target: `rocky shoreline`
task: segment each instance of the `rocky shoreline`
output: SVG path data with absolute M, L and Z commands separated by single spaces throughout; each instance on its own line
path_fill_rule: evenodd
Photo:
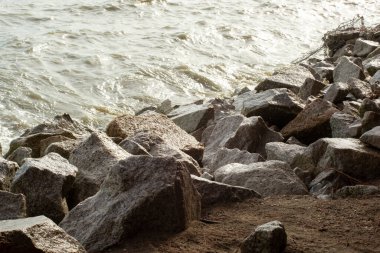
M 311 196 L 329 201 L 339 198 L 374 198 L 380 195 L 379 185 L 369 184 L 380 177 L 380 26 L 370 29 L 348 29 L 328 34 L 325 41 L 329 56 L 324 59 L 310 59 L 305 63 L 280 69 L 257 85 L 254 90 L 242 89 L 230 98 L 207 100 L 181 106 L 172 106 L 168 99 L 158 107 L 147 108 L 133 115 L 120 116 L 111 121 L 104 131 L 95 130 L 76 121 L 66 114 L 55 117 L 53 121 L 36 126 L 11 142 L 9 150 L 0 160 L 0 252 L 101 252 L 145 232 L 164 233 L 178 233 L 192 226 L 192 221 L 214 222 L 203 218 L 203 210 L 221 203 L 239 202 L 275 196 Z M 277 220 L 258 227 L 247 239 L 241 238 L 240 252 L 283 252 L 287 244 L 284 226 Z

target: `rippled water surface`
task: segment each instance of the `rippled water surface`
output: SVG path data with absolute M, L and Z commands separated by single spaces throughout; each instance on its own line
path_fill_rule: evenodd
M 176 103 L 186 103 L 200 98 L 229 95 L 235 88 L 254 84 L 275 67 L 287 63 L 320 44 L 322 35 L 344 21 L 351 19 L 357 14 L 364 15 L 368 24 L 380 23 L 380 0 L 245 0 L 172 0 L 164 1 L 44 0 L 33 1 L 21 0 L 0 0 L 0 141 L 5 149 L 10 140 L 27 128 L 64 112 L 88 124 L 103 127 L 115 115 L 134 111 L 169 98 Z

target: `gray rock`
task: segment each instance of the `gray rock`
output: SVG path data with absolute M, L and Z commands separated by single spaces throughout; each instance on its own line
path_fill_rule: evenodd
M 50 144 L 57 143 L 68 141 L 75 141 L 74 139 L 68 138 L 64 136 L 58 135 L 54 136 L 52 136 L 47 138 L 40 141 L 40 155 L 41 157 L 45 155 L 46 154 L 46 150 Z
M 267 143 L 265 147 L 267 156 L 267 160 L 277 160 L 282 161 L 288 163 L 293 169 L 294 167 L 294 163 L 293 165 L 296 156 L 300 155 L 305 151 L 306 147 L 301 146 L 293 144 L 288 144 L 281 142 L 269 142 L 271 143 Z
M 36 217 L 12 220 L 8 220 L 0 221 L 0 246 L 1 252 L 14 253 L 19 252 L 58 253 L 86 253 L 85 249 L 73 238 L 67 234 L 51 220 L 43 216 L 38 216 Z
M 0 157 L 0 190 L 9 190 L 12 182 L 17 170 L 19 169 L 19 166 L 17 164 L 17 163 L 6 160 L 4 158 Z
M 143 146 L 136 142 L 132 140 L 127 138 L 128 139 L 124 139 L 119 145 L 120 146 L 129 153 L 133 155 L 146 155 L 151 156 L 149 153 Z
M 279 89 L 272 89 L 261 92 L 245 98 L 243 102 L 240 101 L 244 99 L 237 98 L 239 101 L 238 105 L 234 103 L 237 110 L 241 110 L 242 114 L 248 117 L 253 116 L 261 116 L 265 121 L 278 126 L 281 127 L 285 125 L 295 117 L 305 106 L 293 92 L 284 88 Z M 243 104 L 241 108 L 239 108 L 239 104 Z
M 219 168 L 225 165 L 232 163 L 249 164 L 257 162 L 264 161 L 264 158 L 259 154 L 255 153 L 251 153 L 245 150 L 240 150 L 236 148 L 232 149 L 223 148 L 219 148 L 217 152 L 213 156 L 211 160 L 207 165 L 207 168 L 209 173 L 213 173 Z
M 363 99 L 371 96 L 372 91 L 371 90 L 370 84 L 364 81 L 358 79 L 352 78 L 351 78 L 348 80 L 349 92 L 352 94 L 358 99 Z
M 340 112 L 336 112 L 331 116 L 330 120 L 330 124 L 333 138 L 347 138 L 352 137 L 350 133 L 350 127 L 358 118 L 351 115 Z
M 369 54 L 368 53 L 367 59 L 373 58 L 374 57 L 380 54 L 380 47 L 377 48 Z
M 359 138 L 361 136 L 362 132 L 362 121 L 359 119 L 358 119 L 348 126 L 348 135 L 353 138 Z
M 323 62 L 323 61 L 313 65 L 312 67 L 314 70 L 319 76 L 319 80 L 321 80 L 325 79 L 329 82 L 332 83 L 333 81 L 333 72 L 334 68 L 335 68 L 333 64 L 325 62 Z
M 339 82 L 335 82 L 328 87 L 324 96 L 324 99 L 333 103 L 337 104 L 341 102 L 345 99 L 349 92 L 349 86 L 345 83 Z
M 380 96 L 380 70 L 378 70 L 373 76 L 370 80 L 371 89 L 374 95 L 379 96 Z
M 363 60 L 363 66 L 372 77 L 376 72 L 380 70 L 380 54 L 377 55 L 371 58 L 367 58 L 364 62 Z
M 360 116 L 359 110 L 361 105 L 361 103 L 356 101 L 343 101 L 343 107 L 342 112 L 353 116 L 359 118 Z
M 315 141 L 320 138 L 325 137 L 331 136 L 331 130 L 329 122 L 330 118 L 333 114 L 339 110 L 334 107 L 333 104 L 325 100 L 317 99 L 305 106 L 304 110 L 299 113 L 296 118 L 287 124 L 281 131 L 281 132 L 285 138 L 293 136 L 301 141 L 302 143 L 309 144 Z
M 336 60 L 343 56 L 352 56 L 353 54 L 354 45 L 350 44 L 347 44 L 345 45 L 336 51 L 334 55 L 333 54 L 333 59 Z
M 333 169 L 339 172 L 342 172 L 357 179 L 375 179 L 380 177 L 380 170 L 377 168 L 380 163 L 380 152 L 376 149 L 368 147 L 359 140 L 350 138 L 322 138 L 309 146 L 296 162 L 297 166 L 303 169 L 317 174 L 325 170 Z
M 92 131 L 91 129 L 75 121 L 67 114 L 63 114 L 54 118 L 53 122 L 41 124 L 27 131 L 22 135 L 18 138 L 12 141 L 8 153 L 4 156 L 7 157 L 16 149 L 21 146 L 28 147 L 32 149 L 32 157 L 40 157 L 41 151 L 41 141 L 54 136 L 60 136 L 65 137 L 71 139 L 75 139 L 82 138 Z
M 343 187 L 335 192 L 334 197 L 341 198 L 346 198 L 348 197 L 355 198 L 374 195 L 380 194 L 380 190 L 379 187 L 371 185 L 356 185 L 354 186 L 347 186 Z
M 359 66 L 352 62 L 349 58 L 344 56 L 345 57 L 341 57 L 339 62 L 335 68 L 333 74 L 333 79 L 335 83 L 340 82 L 347 83 L 350 78 L 354 78 L 362 80 L 366 79 L 363 71 Z
M 363 117 L 362 120 L 362 134 L 363 134 L 368 131 L 375 127 L 380 126 L 380 113 L 375 112 L 371 111 L 366 111 L 368 112 L 365 112 Z
M 0 191 L 0 220 L 17 219 L 26 217 L 26 203 L 25 196 L 22 194 L 15 194 L 10 192 L 4 191 Z
M 281 222 L 277 221 L 274 221 L 258 226 L 253 233 L 246 238 L 243 242 L 240 248 L 240 253 L 281 253 L 285 250 L 287 243 L 287 236 L 284 227 Z
M 71 191 L 69 200 L 69 207 L 72 208 L 80 202 L 93 195 L 97 192 L 107 175 L 110 169 L 120 161 L 131 155 L 116 144 L 108 137 L 104 134 L 99 132 L 94 132 L 76 148 L 72 152 L 69 159 L 70 163 L 74 165 L 78 168 L 78 173 Z
M 160 106 L 157 107 L 156 111 L 159 113 L 165 114 L 165 115 L 171 112 L 173 109 L 171 100 L 167 99 L 163 101 L 160 105 Z
M 356 40 L 353 51 L 353 54 L 360 57 L 364 57 L 371 53 L 373 51 L 378 47 L 380 46 L 380 44 L 377 42 L 369 40 L 365 40 L 360 38 Z
M 214 181 L 214 179 L 213 175 L 209 174 L 211 173 L 205 172 L 201 175 L 201 178 L 208 179 L 206 180 Z
M 215 171 L 215 181 L 221 182 L 226 184 L 244 187 L 254 190 L 263 196 L 280 195 L 302 195 L 307 194 L 306 188 L 302 182 L 292 170 L 286 162 L 276 161 L 267 161 L 263 162 L 254 163 L 247 165 L 237 164 L 237 163 L 224 166 Z
M 298 167 L 297 167 L 293 169 L 294 173 L 301 179 L 304 184 L 308 186 L 310 184 L 314 177 L 313 173 L 310 172 L 310 171 L 302 169 Z
M 145 131 L 159 136 L 163 139 L 171 146 L 176 147 L 180 149 L 185 152 L 184 150 L 186 147 L 201 148 L 197 140 L 192 136 L 187 133 L 182 129 L 178 126 L 171 120 L 164 115 L 156 113 L 152 113 L 148 115 L 133 116 L 131 115 L 126 115 L 118 117 L 111 121 L 107 127 L 106 132 L 108 136 L 115 137 L 120 137 L 124 139 L 132 136 L 136 133 Z
M 69 163 L 66 159 L 55 153 L 50 153 L 42 158 L 33 159 L 33 158 L 26 159 L 24 163 L 17 172 L 11 186 L 11 191 L 15 193 L 20 193 L 24 194 L 26 198 L 27 210 L 28 216 L 45 215 L 57 223 L 67 214 L 68 210 L 66 199 L 73 183 L 77 172 L 77 168 Z
M 138 144 L 148 152 L 152 156 L 167 156 L 174 157 L 177 161 L 182 163 L 188 170 L 191 174 L 195 175 L 200 176 L 200 172 L 201 170 L 199 165 L 197 161 L 196 161 L 190 156 L 183 152 L 177 148 L 171 146 L 167 143 L 163 139 L 156 135 L 145 132 L 140 132 L 133 136 L 130 140 Z
M 330 57 L 334 55 L 336 51 L 345 45 L 347 41 L 359 38 L 360 34 L 360 30 L 358 29 L 346 29 L 348 30 L 343 30 L 337 31 L 330 33 L 324 38 L 324 42 L 327 47 L 329 51 L 329 55 Z
M 296 138 L 293 136 L 292 136 L 288 138 L 286 142 L 288 144 L 293 144 L 301 146 L 307 146 L 301 142 Z
M 207 207 L 217 203 L 234 202 L 242 201 L 246 199 L 253 198 L 261 198 L 261 195 L 254 191 L 254 190 L 236 186 L 233 186 L 217 182 L 211 181 L 207 179 L 199 177 L 192 175 L 192 181 L 195 187 L 200 194 L 202 198 L 202 204 L 201 202 L 202 208 Z
M 256 86 L 255 90 L 260 91 L 279 88 L 288 88 L 296 94 L 298 93 L 300 88 L 303 84 L 307 78 L 314 78 L 310 71 L 306 68 L 298 65 L 291 65 L 287 67 L 276 71 L 271 76 L 267 78 Z
M 311 181 L 309 185 L 310 191 L 311 194 L 320 198 L 331 198 L 332 194 L 333 194 L 335 189 L 339 188 L 346 185 L 347 184 L 342 176 L 337 171 L 333 170 L 326 170 L 321 172 Z
M 167 114 L 170 119 L 176 124 L 188 133 L 192 133 L 200 128 L 205 127 L 208 121 L 214 119 L 214 109 L 211 105 L 205 104 L 190 104 L 181 106 L 173 110 L 168 114 Z
M 300 88 L 298 95 L 301 99 L 305 100 L 310 96 L 317 96 L 321 91 L 327 87 L 327 85 L 322 82 L 316 80 L 312 78 L 307 78 L 303 84 Z
M 359 113 L 361 117 L 364 117 L 364 114 L 368 111 L 377 112 L 375 113 L 380 113 L 380 102 L 379 104 L 376 100 L 372 100 L 368 98 L 365 98 L 362 102 L 359 109 Z
M 377 126 L 366 132 L 360 137 L 360 140 L 365 143 L 376 148 L 380 149 L 380 126 Z
M 32 156 L 32 149 L 28 147 L 19 147 L 13 151 L 7 158 L 9 161 L 13 161 L 17 163 L 20 167 L 21 166 L 26 158 L 31 158 Z
M 45 155 L 52 152 L 60 154 L 63 157 L 67 159 L 69 159 L 71 152 L 80 145 L 81 141 L 81 140 L 76 139 L 78 140 L 68 140 L 60 142 L 55 142 L 50 144 L 45 150 Z
M 132 156 L 120 162 L 112 168 L 100 190 L 95 196 L 87 199 L 70 211 L 70 212 L 59 225 L 68 233 L 79 240 L 89 252 L 98 252 L 117 243 L 122 239 L 135 235 L 138 231 L 155 231 L 159 233 L 163 231 L 177 232 L 186 229 L 192 220 L 200 218 L 200 208 L 201 198 L 192 183 L 190 175 L 186 169 L 173 158 L 166 157 Z
M 235 115 L 226 117 L 218 121 L 217 122 L 205 146 L 205 149 L 203 161 L 203 165 L 206 166 L 210 163 L 213 156 L 219 149 L 224 147 L 230 149 L 237 148 L 241 150 L 246 150 L 252 153 L 258 153 L 265 157 L 265 144 L 269 142 L 278 141 L 283 141 L 283 137 L 278 133 L 269 129 L 261 117 L 253 117 L 247 118 L 241 115 Z

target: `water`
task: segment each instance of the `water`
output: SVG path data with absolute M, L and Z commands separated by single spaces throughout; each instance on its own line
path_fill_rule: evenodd
M 116 115 L 133 112 L 145 106 L 155 104 L 168 98 L 178 104 L 190 102 L 200 98 L 229 95 L 235 88 L 254 85 L 274 68 L 288 63 L 305 52 L 318 46 L 324 33 L 358 14 L 364 15 L 368 24 L 380 23 L 379 0 L 233 0 L 174 0 L 162 1 L 48 0 L 0 0 L 0 142 L 6 150 L 9 141 L 29 127 L 66 112 L 83 122 L 98 127 L 103 127 Z

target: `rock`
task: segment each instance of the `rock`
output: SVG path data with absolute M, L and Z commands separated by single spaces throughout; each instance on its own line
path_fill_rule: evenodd
M 313 195 L 323 199 L 327 199 L 331 198 L 334 191 L 334 190 L 346 185 L 347 185 L 346 178 L 342 175 L 340 175 L 337 171 L 333 170 L 326 170 L 321 172 L 309 183 L 310 193 Z
M 205 146 L 205 151 L 203 161 L 203 165 L 206 166 L 210 163 L 213 158 L 213 156 L 219 148 L 223 148 L 232 149 L 237 148 L 241 150 L 246 150 L 252 153 L 258 153 L 265 157 L 265 144 L 268 142 L 279 141 L 283 141 L 283 137 L 278 133 L 269 129 L 261 117 L 253 117 L 247 118 L 241 115 L 234 115 L 223 118 L 217 122 Z
M 348 135 L 353 138 L 359 138 L 361 136 L 362 132 L 362 123 L 360 119 L 353 122 L 353 123 L 348 126 Z
M 356 101 L 343 101 L 343 107 L 342 112 L 353 116 L 359 118 L 360 116 L 359 110 L 361 105 L 362 104 Z
M 292 91 L 296 94 L 298 93 L 300 88 L 303 84 L 307 78 L 314 78 L 310 71 L 306 68 L 298 65 L 291 65 L 287 67 L 279 70 L 278 70 L 271 76 L 267 78 L 256 86 L 255 90 L 259 91 L 263 91 L 271 89 L 282 88 L 287 88 Z
M 257 94 L 257 92 L 256 90 L 252 90 L 238 95 L 233 98 L 233 105 L 236 111 L 241 111 L 243 108 L 245 103 L 248 101 Z
M 349 92 L 349 88 L 347 84 L 340 82 L 335 82 L 328 87 L 324 96 L 324 99 L 330 102 L 337 104 L 341 102 L 345 99 Z
M 310 96 L 317 96 L 321 91 L 327 87 L 327 85 L 322 82 L 316 80 L 312 78 L 307 78 L 303 84 L 300 88 L 298 95 L 301 99 L 305 100 Z
M 19 168 L 19 166 L 17 164 L 17 163 L 5 160 L 4 158 L 0 157 L 0 190 L 9 190 L 13 179 L 16 173 L 16 172 Z
M 294 168 L 293 164 L 296 156 L 301 155 L 304 151 L 307 148 L 302 146 L 292 144 L 288 144 L 281 142 L 269 142 L 271 143 L 267 143 L 265 147 L 267 156 L 267 160 L 277 160 L 282 161 L 287 163 L 293 168 Z
M 77 172 L 77 168 L 69 163 L 66 159 L 55 153 L 50 153 L 42 158 L 33 159 L 33 158 L 26 159 L 24 163 L 17 172 L 11 186 L 11 191 L 15 193 L 20 193 L 24 194 L 26 198 L 27 210 L 28 216 L 45 215 L 57 223 L 61 221 L 68 211 L 66 199 L 73 183 Z
M 360 137 L 360 140 L 365 143 L 373 147 L 380 149 L 380 126 L 377 126 L 366 132 Z
M 378 70 L 373 76 L 370 80 L 371 89 L 374 95 L 376 96 L 380 96 L 380 70 Z
M 21 166 L 26 158 L 31 158 L 32 156 L 32 149 L 28 147 L 19 147 L 13 151 L 7 158 L 10 161 L 16 162 L 19 166 Z
M 156 114 L 150 114 L 148 115 L 144 115 L 136 116 L 126 115 L 118 117 L 111 121 L 107 127 L 106 131 L 109 136 L 113 137 L 118 136 L 116 137 L 126 138 L 133 135 L 137 132 L 145 131 L 159 136 L 165 140 L 169 145 L 182 149 L 186 146 L 197 146 L 198 142 L 194 138 L 179 127 L 164 115 Z
M 365 40 L 360 38 L 356 40 L 353 51 L 353 54 L 360 57 L 364 57 L 371 53 L 373 51 L 378 47 L 380 46 L 380 44 L 377 42 L 369 40 Z
M 352 62 L 349 58 L 344 56 L 343 58 L 342 56 L 339 62 L 335 68 L 333 73 L 333 77 L 334 83 L 342 82 L 343 83 L 347 83 L 350 78 L 354 78 L 362 80 L 366 79 L 363 71 L 359 66 Z
M 218 150 L 207 165 L 207 168 L 209 173 L 213 173 L 219 168 L 225 165 L 232 163 L 249 164 L 257 162 L 264 161 L 264 158 L 259 154 L 255 153 L 251 153 L 245 150 L 240 150 L 236 148 L 232 149 L 223 148 L 219 148 Z
M 352 56 L 353 54 L 354 45 L 350 44 L 347 44 L 345 45 L 341 48 L 337 50 L 333 56 L 333 59 L 336 60 L 343 56 Z
M 28 147 L 32 149 L 32 157 L 36 158 L 40 157 L 42 141 L 50 137 L 56 136 L 60 136 L 65 137 L 71 139 L 75 139 L 82 138 L 93 130 L 71 119 L 71 117 L 67 114 L 63 114 L 63 115 L 55 117 L 53 122 L 41 124 L 27 131 L 22 135 L 18 138 L 12 141 L 8 152 L 4 157 L 8 157 L 13 151 L 19 147 Z
M 305 106 L 304 110 L 299 113 L 296 118 L 287 124 L 281 131 L 285 138 L 293 136 L 301 141 L 302 143 L 309 144 L 320 138 L 325 137 L 331 136 L 331 130 L 329 122 L 330 118 L 333 114 L 339 110 L 334 107 L 330 102 L 321 99 L 317 99 Z
M 80 202 L 93 195 L 96 194 L 107 175 L 110 169 L 120 161 L 131 155 L 112 141 L 109 137 L 102 133 L 98 132 L 94 132 L 78 146 L 73 150 L 70 156 L 69 161 L 78 168 L 78 173 L 71 191 L 68 201 L 69 207 L 72 208 Z
M 22 194 L 16 194 L 5 191 L 0 191 L 0 220 L 17 219 L 26 217 L 26 203 L 25 196 Z
M 240 248 L 240 253 L 281 253 L 285 250 L 287 243 L 287 236 L 284 227 L 281 222 L 277 221 L 273 221 L 268 223 L 258 226 L 253 233 L 246 238 L 243 242 Z
M 251 198 L 261 198 L 260 194 L 259 194 L 253 190 L 241 187 L 233 186 L 221 183 L 208 180 L 204 178 L 199 177 L 192 175 L 192 181 L 195 187 L 200 194 L 202 198 L 201 204 L 202 208 L 210 206 L 217 203 L 236 202 Z
M 286 142 L 288 144 L 293 144 L 301 146 L 307 146 L 305 145 L 296 138 L 292 136 L 288 138 Z
M 146 155 L 151 156 L 149 153 L 143 146 L 136 142 L 127 138 L 128 139 L 124 139 L 119 145 L 121 147 L 129 153 L 133 155 Z
M 372 77 L 376 72 L 380 70 L 380 54 L 377 55 L 371 58 L 369 58 L 364 61 L 363 62 L 363 66 Z
M 188 170 L 190 174 L 201 176 L 200 172 L 201 170 L 199 165 L 197 161 L 196 161 L 190 156 L 175 147 L 172 147 L 161 138 L 159 136 L 145 132 L 140 132 L 133 136 L 130 140 L 138 144 L 148 152 L 152 156 L 169 156 L 174 157 L 177 161 L 182 163 Z
M 213 175 L 209 174 L 211 173 L 205 172 L 201 175 L 201 178 L 208 179 L 206 180 L 214 181 L 214 179 Z
M 336 112 L 331 116 L 330 120 L 330 124 L 333 138 L 347 138 L 352 137 L 350 133 L 350 125 L 352 125 L 357 119 L 357 118 L 351 115 L 340 112 Z
M 373 58 L 374 57 L 380 54 L 380 47 L 377 48 L 369 54 L 368 53 L 367 59 Z
M 380 113 L 375 112 L 371 111 L 366 111 L 368 112 L 365 112 L 363 117 L 362 120 L 362 134 L 363 134 L 368 131 L 375 127 L 380 126 Z
M 55 253 L 84 253 L 86 252 L 82 246 L 73 238 L 65 233 L 61 228 L 56 225 L 49 219 L 43 216 L 38 216 L 36 217 L 12 220 L 8 220 L 0 221 L 0 246 L 1 252 L 14 253 L 22 252 Z
M 362 102 L 359 109 L 359 113 L 361 117 L 364 117 L 364 114 L 368 111 L 377 112 L 375 113 L 380 113 L 380 103 L 377 103 L 376 100 L 372 100 L 368 98 L 365 98 Z
M 347 41 L 359 38 L 360 34 L 360 30 L 358 29 L 349 29 L 341 31 L 337 31 L 327 34 L 327 37 L 323 39 L 325 44 L 328 48 L 330 57 L 334 55 L 336 51 L 345 45 Z
M 374 195 L 380 194 L 380 190 L 379 187 L 371 185 L 356 185 L 354 186 L 347 186 L 343 187 L 335 192 L 334 197 L 341 198 L 345 198 L 350 197 L 355 198 Z
M 57 142 L 51 143 L 45 150 L 45 155 L 52 152 L 60 154 L 63 157 L 67 159 L 69 159 L 71 152 L 80 145 L 81 141 L 79 140 L 65 140 L 67 141 Z
M 158 113 L 162 113 L 162 114 L 166 115 L 172 111 L 173 109 L 171 100 L 167 99 L 163 101 L 160 105 L 161 106 L 158 106 L 156 110 Z
M 237 164 L 237 163 L 224 166 L 215 171 L 215 181 L 221 182 L 226 184 L 253 189 L 264 197 L 274 195 L 302 195 L 307 194 L 306 188 L 301 181 L 286 162 L 276 161 L 267 161 L 265 162 L 260 162 L 247 165 Z
M 41 148 L 40 151 L 40 155 L 41 157 L 45 155 L 46 154 L 45 150 L 47 149 L 49 145 L 53 143 L 57 143 L 66 141 L 70 141 L 74 140 L 69 138 L 59 135 L 55 136 L 52 136 L 45 139 L 41 140 L 40 144 Z
M 140 231 L 155 231 L 159 233 L 163 231 L 178 232 L 187 228 L 192 220 L 200 218 L 200 195 L 193 186 L 190 175 L 186 169 L 173 158 L 166 157 L 132 156 L 120 162 L 112 168 L 107 178 L 96 195 L 87 199 L 70 211 L 70 212 L 59 225 L 68 233 L 79 240 L 89 252 L 98 252 L 117 243 L 122 239 L 133 236 Z
M 360 141 L 356 139 L 348 138 L 322 138 L 309 146 L 305 151 L 302 156 L 298 157 L 296 165 L 301 168 L 317 174 L 323 171 L 331 169 L 344 173 L 359 180 L 375 179 L 380 177 L 380 170 L 377 168 L 380 163 L 380 153 L 377 149 L 370 148 Z
M 310 184 L 314 177 L 313 173 L 310 172 L 310 171 L 302 169 L 298 167 L 297 167 L 293 169 L 294 173 L 301 179 L 304 184 L 308 186 Z
M 211 105 L 203 104 L 198 105 L 196 104 L 187 104 L 189 105 L 184 105 L 177 108 L 171 111 L 167 116 L 176 124 L 184 130 L 189 133 L 191 133 L 201 128 L 206 126 L 208 121 L 214 119 L 214 109 Z
M 348 81 L 349 92 L 355 96 L 355 98 L 359 99 L 363 99 L 371 96 L 372 91 L 371 90 L 369 83 L 354 78 L 350 78 Z
M 333 74 L 334 66 L 333 64 L 322 61 L 313 65 L 312 67 L 314 70 L 319 76 L 319 80 L 321 80 L 325 79 L 329 82 L 332 83 L 333 81 Z
M 274 89 L 266 90 L 262 92 L 258 93 L 246 98 L 243 102 L 239 101 L 242 105 L 242 108 L 238 108 L 238 104 L 233 103 L 238 111 L 240 109 L 242 114 L 248 117 L 255 116 L 261 116 L 265 121 L 270 123 L 281 127 L 285 125 L 295 117 L 304 107 L 304 105 L 294 93 L 287 89 L 284 88 L 280 89 Z

